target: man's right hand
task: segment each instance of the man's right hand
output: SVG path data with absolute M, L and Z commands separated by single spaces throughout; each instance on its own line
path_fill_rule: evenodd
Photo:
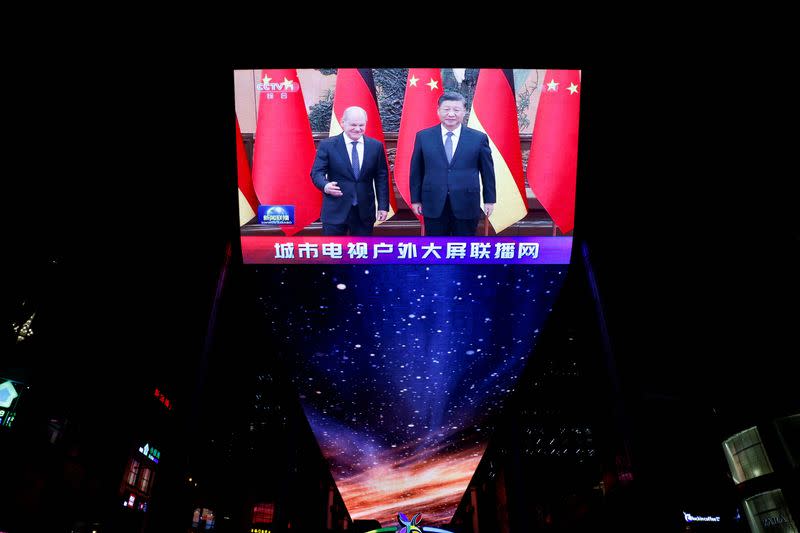
M 422 204 L 420 203 L 413 203 L 411 204 L 413 212 L 418 215 L 422 215 L 423 214 L 422 209 Z
M 341 190 L 338 186 L 336 181 L 333 181 L 326 184 L 323 190 L 325 193 L 335 197 L 344 196 Z

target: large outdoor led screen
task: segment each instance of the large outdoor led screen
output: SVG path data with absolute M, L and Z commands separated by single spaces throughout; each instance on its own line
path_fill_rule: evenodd
M 239 202 L 242 253 L 244 263 L 389 264 L 565 264 L 569 260 L 574 222 L 581 78 L 579 70 L 454 68 L 291 69 L 263 69 L 234 70 Z
M 254 289 L 267 320 L 268 353 L 287 371 L 349 513 L 353 519 L 377 519 L 385 526 L 397 525 L 397 515 L 422 513 L 424 526 L 444 525 L 450 521 L 484 452 L 507 398 L 512 394 L 528 360 L 536 356 L 535 344 L 543 331 L 567 271 L 567 265 L 512 266 L 488 265 L 430 267 L 423 265 L 364 267 L 358 264 L 313 267 L 257 266 Z

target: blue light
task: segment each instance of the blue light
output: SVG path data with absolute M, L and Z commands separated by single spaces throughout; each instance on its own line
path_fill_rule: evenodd
M 17 398 L 18 394 L 10 380 L 0 384 L 0 407 L 6 408 L 10 407 L 15 398 Z

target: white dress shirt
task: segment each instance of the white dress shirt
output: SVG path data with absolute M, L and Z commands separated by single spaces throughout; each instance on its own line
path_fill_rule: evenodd
M 452 138 L 453 152 L 453 156 L 455 155 L 457 146 L 460 136 L 461 128 L 460 124 L 456 129 L 452 131 L 453 135 Z M 446 142 L 447 138 L 447 133 L 451 130 L 449 130 L 443 125 L 441 125 L 441 130 L 443 146 Z
M 363 135 L 355 142 L 357 143 L 356 148 L 358 154 L 359 162 L 359 170 L 363 169 L 364 153 L 364 137 Z M 348 137 L 346 133 L 343 135 L 345 142 L 349 161 L 352 161 L 352 144 L 354 141 Z

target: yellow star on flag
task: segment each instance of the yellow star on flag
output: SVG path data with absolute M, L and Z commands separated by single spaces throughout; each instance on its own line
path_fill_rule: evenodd
M 557 81 L 556 83 L 554 79 L 551 79 L 551 82 L 547 83 L 548 91 L 557 91 L 557 89 L 559 84 Z
M 430 87 L 431 91 L 432 91 L 437 88 L 438 88 L 438 81 L 435 80 L 431 78 L 430 82 L 425 85 L 428 85 Z
M 571 83 L 569 87 L 566 89 L 572 94 L 576 94 L 574 93 L 578 92 L 578 86 L 573 83 Z
M 416 87 L 419 80 L 420 79 L 416 78 L 412 73 L 412 76 L 410 80 L 409 81 L 410 86 L 412 86 Z

